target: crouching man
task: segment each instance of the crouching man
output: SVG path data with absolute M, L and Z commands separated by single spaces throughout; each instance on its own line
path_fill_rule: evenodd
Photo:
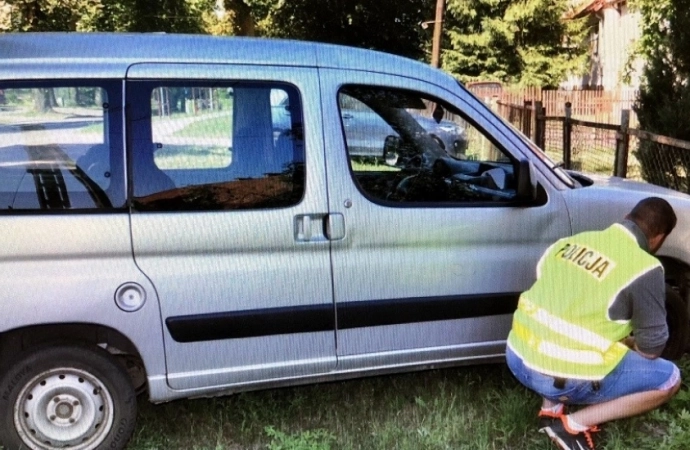
M 665 304 L 665 282 L 663 269 L 659 261 L 653 256 L 676 225 L 676 216 L 670 204 L 661 198 L 652 197 L 641 200 L 624 219 L 604 230 L 585 232 L 559 240 L 545 251 L 537 266 L 537 280 L 532 287 L 521 295 L 508 340 L 506 355 L 508 366 L 518 381 L 544 398 L 539 415 L 540 431 L 544 432 L 563 450 L 595 450 L 592 434 L 601 423 L 647 412 L 670 400 L 680 388 L 680 374 L 676 365 L 660 357 L 668 338 Z M 567 415 L 563 405 L 587 405 Z

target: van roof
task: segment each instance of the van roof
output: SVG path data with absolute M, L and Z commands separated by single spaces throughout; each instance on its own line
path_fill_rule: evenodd
M 95 78 L 123 77 L 131 63 L 225 63 L 335 68 L 401 74 L 427 79 L 446 78 L 444 84 L 453 79 L 421 62 L 389 54 L 375 51 L 329 44 L 277 39 L 153 33 L 89 33 L 68 32 L 64 33 L 0 33 L 0 79 L 8 80 L 45 78 L 47 72 L 54 78 L 70 78 L 88 76 Z

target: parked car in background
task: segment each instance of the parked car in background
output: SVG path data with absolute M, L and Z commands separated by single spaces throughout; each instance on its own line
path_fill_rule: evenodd
M 378 114 L 362 102 L 352 97 L 342 96 L 340 102 L 340 113 L 343 126 L 343 130 L 347 137 L 350 154 L 362 157 L 381 157 L 384 147 L 385 140 L 389 136 L 399 137 L 398 132 Z M 418 110 L 408 109 L 409 114 L 437 144 L 442 151 L 455 158 L 464 159 L 467 146 L 467 139 L 464 128 L 455 122 L 441 118 L 436 119 L 426 110 Z M 279 131 L 288 130 L 291 122 L 289 102 L 287 98 L 283 98 L 273 107 L 272 111 L 275 129 Z

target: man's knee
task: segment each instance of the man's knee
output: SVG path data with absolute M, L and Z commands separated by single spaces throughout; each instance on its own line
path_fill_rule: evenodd
M 681 381 L 680 372 L 677 366 L 674 366 L 674 369 L 669 379 L 658 389 L 665 394 L 666 401 L 670 399 L 677 394 L 681 386 Z

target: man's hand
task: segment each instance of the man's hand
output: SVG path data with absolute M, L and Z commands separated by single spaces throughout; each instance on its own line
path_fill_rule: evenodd
M 645 358 L 650 359 L 655 359 L 659 357 L 659 355 L 650 354 L 640 351 L 636 344 L 634 336 L 631 335 L 619 341 Z
M 634 336 L 630 335 L 620 341 L 622 343 L 632 350 L 636 350 L 635 345 L 635 340 Z

